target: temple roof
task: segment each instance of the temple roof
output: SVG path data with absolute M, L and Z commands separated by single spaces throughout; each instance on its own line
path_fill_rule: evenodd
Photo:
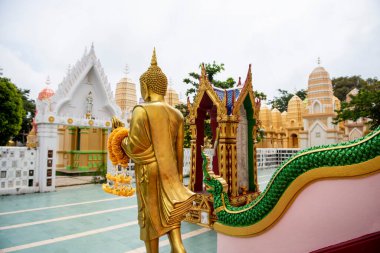
M 240 94 L 241 91 L 242 90 L 236 87 L 228 89 L 216 88 L 218 87 L 212 86 L 214 91 L 215 91 L 221 101 L 224 101 L 224 99 L 227 93 L 226 105 L 228 114 L 228 115 L 231 114 L 234 103 L 236 102 Z
M 77 125 L 84 126 L 90 125 L 87 114 L 91 111 L 91 124 L 101 127 L 109 127 L 112 116 L 114 115 L 121 116 L 121 109 L 116 105 L 111 88 L 100 62 L 95 53 L 94 47 L 92 44 L 90 51 L 85 50 L 84 54 L 80 60 L 73 67 L 68 69 L 66 76 L 59 85 L 53 96 L 51 91 L 45 89 L 41 95 L 42 98 L 51 95 L 49 104 L 39 100 L 35 101 L 38 112 L 36 119 L 36 123 L 73 124 L 66 121 L 69 119 Z
M 249 96 L 250 106 L 255 106 L 255 99 L 252 87 L 252 81 L 251 64 L 249 67 L 246 80 L 243 86 L 241 84 L 241 80 L 239 77 L 239 85 L 235 87 L 227 89 L 220 88 L 213 86 L 207 77 L 206 70 L 202 63 L 202 71 L 200 77 L 200 81 L 197 93 L 195 97 L 192 106 L 188 101 L 188 106 L 190 110 L 189 119 L 194 120 L 197 116 L 197 109 L 201 107 L 209 109 L 216 105 L 218 115 L 235 115 L 235 116 L 240 114 L 240 109 L 247 100 L 245 99 Z M 203 100 L 205 95 L 210 99 Z M 251 111 L 255 111 L 252 107 Z

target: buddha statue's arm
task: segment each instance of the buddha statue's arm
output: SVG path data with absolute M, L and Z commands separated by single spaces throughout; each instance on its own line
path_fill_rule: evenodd
M 183 180 L 183 155 L 184 149 L 183 151 L 184 137 L 184 125 L 183 120 L 182 120 L 179 127 L 176 144 L 177 158 L 177 162 L 178 172 L 180 179 L 181 183 Z
M 150 158 L 152 156 L 150 152 L 146 153 L 146 151 L 151 147 L 151 141 L 148 133 L 149 129 L 147 117 L 145 110 L 141 107 L 138 106 L 134 108 L 132 115 L 132 119 L 130 125 L 130 129 L 128 137 L 124 139 L 122 143 L 122 147 L 125 153 L 132 159 L 136 162 L 140 163 L 144 160 Z

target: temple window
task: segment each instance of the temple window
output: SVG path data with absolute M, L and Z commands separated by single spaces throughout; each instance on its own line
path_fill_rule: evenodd
M 315 101 L 313 105 L 313 113 L 320 113 L 321 111 L 321 106 L 319 101 Z

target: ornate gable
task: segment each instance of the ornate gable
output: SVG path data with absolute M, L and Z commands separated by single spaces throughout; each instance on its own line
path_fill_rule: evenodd
M 243 104 L 246 97 L 249 96 L 253 107 L 255 104 L 255 96 L 253 92 L 252 81 L 252 74 L 251 69 L 251 65 L 250 63 L 246 79 L 243 87 L 237 100 L 234 105 L 232 112 L 233 115 L 239 115 L 240 113 L 240 108 Z
M 94 95 L 94 106 L 96 106 L 96 101 L 98 98 L 101 103 L 98 107 L 99 110 L 103 110 L 107 114 L 117 114 L 117 107 L 113 97 L 113 92 L 99 60 L 95 54 L 94 46 L 92 45 L 88 55 L 86 51 L 81 60 L 77 62 L 73 68 L 69 70 L 67 75 L 59 85 L 56 94 L 52 99 L 52 111 L 60 115 L 64 113 L 65 105 L 69 104 L 69 107 L 73 106 L 78 108 L 84 106 L 80 102 L 75 100 L 82 99 L 84 103 L 90 90 Z M 100 117 L 104 115 L 99 115 Z M 87 86 L 89 87 L 82 87 Z
M 197 116 L 197 111 L 200 106 L 201 101 L 205 94 L 207 94 L 213 103 L 217 108 L 217 112 L 218 116 L 221 115 L 225 115 L 227 112 L 222 100 L 220 99 L 218 95 L 213 88 L 207 77 L 207 76 L 204 64 L 202 64 L 202 68 L 199 85 L 197 93 L 194 99 L 194 101 L 191 107 L 190 108 L 190 112 L 189 116 L 190 120 L 194 120 Z
M 85 50 L 84 54 L 80 60 L 69 70 L 66 76 L 60 84 L 54 96 L 52 96 L 49 102 L 49 106 L 41 106 L 42 111 L 39 111 L 39 121 L 43 122 L 52 116 L 55 120 L 49 120 L 50 123 L 87 125 L 88 124 L 101 127 L 109 127 L 109 122 L 112 116 L 121 114 L 120 108 L 116 105 L 111 87 L 106 76 L 99 60 L 95 54 L 94 46 L 92 45 L 90 51 Z M 89 123 L 89 118 L 92 121 Z

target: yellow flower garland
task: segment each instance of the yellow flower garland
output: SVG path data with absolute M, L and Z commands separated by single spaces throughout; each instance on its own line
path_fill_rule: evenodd
M 127 167 L 129 162 L 129 158 L 125 153 L 122 148 L 122 142 L 128 135 L 128 130 L 125 128 L 121 128 L 120 126 L 121 129 L 114 134 L 113 139 L 111 139 L 111 143 L 113 155 L 116 157 L 118 164 L 121 164 L 122 167 Z
M 123 127 L 118 127 L 112 131 L 108 139 L 107 144 L 108 151 L 109 157 L 113 165 L 117 165 L 120 164 L 123 168 L 127 167 L 129 162 L 129 158 L 122 149 L 121 145 L 124 138 L 128 137 L 128 130 Z M 106 192 L 115 195 L 128 197 L 129 196 L 133 196 L 134 192 L 135 194 L 135 189 L 131 185 L 132 177 L 128 175 L 120 174 L 112 175 L 107 173 L 106 177 L 108 181 L 112 181 L 114 185 L 104 184 L 102 185 L 102 189 Z
M 115 129 L 111 132 L 111 133 L 109 137 L 107 142 L 108 154 L 111 161 L 113 165 L 117 165 L 118 163 L 116 156 L 114 154 L 112 144 L 111 144 L 115 134 L 123 128 L 120 127 Z

